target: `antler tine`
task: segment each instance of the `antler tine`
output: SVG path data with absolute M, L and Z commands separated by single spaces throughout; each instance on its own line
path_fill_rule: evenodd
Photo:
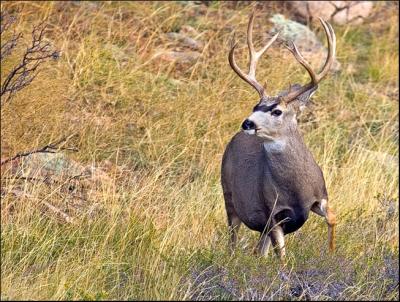
M 234 56 L 234 51 L 237 45 L 238 44 L 234 42 L 232 47 L 229 53 L 229 57 L 228 57 L 231 68 L 235 71 L 238 76 L 248 83 L 257 90 L 261 98 L 263 95 L 263 88 L 259 86 L 259 84 L 253 81 L 245 74 L 243 72 L 238 66 L 235 61 Z
M 313 83 L 317 84 L 317 77 L 315 73 L 310 65 L 304 58 L 299 51 L 295 43 L 291 41 L 293 49 L 285 45 L 286 48 L 294 55 L 296 59 L 307 71 L 308 72 Z
M 253 11 L 249 19 L 248 27 L 247 32 L 247 41 L 249 53 L 249 76 L 255 79 L 256 62 L 257 62 L 256 52 L 254 48 L 252 35 L 254 18 L 254 11 Z
M 247 41 L 249 52 L 249 71 L 247 75 L 238 67 L 235 61 L 234 56 L 234 50 L 238 43 L 232 43 L 233 45 L 229 53 L 229 63 L 232 68 L 239 76 L 241 78 L 255 88 L 259 94 L 260 98 L 266 97 L 265 90 L 263 86 L 257 81 L 255 77 L 256 69 L 256 65 L 258 61 L 261 56 L 272 44 L 278 37 L 279 33 L 272 37 L 268 43 L 259 51 L 255 51 L 253 42 L 252 38 L 252 34 L 254 18 L 254 11 L 250 17 L 248 25 L 247 34 Z
M 328 38 L 328 54 L 327 59 L 325 63 L 319 76 L 319 81 L 323 79 L 327 74 L 328 73 L 333 62 L 336 54 L 336 37 L 334 31 L 332 27 L 329 23 L 325 21 L 321 18 L 319 18 L 321 23 Z
M 310 65 L 304 58 L 299 51 L 296 45 L 292 41 L 293 48 L 287 47 L 290 51 L 295 57 L 298 62 L 306 69 L 310 76 L 311 80 L 309 83 L 303 86 L 298 90 L 293 92 L 289 92 L 286 96 L 282 97 L 281 100 L 287 103 L 291 102 L 303 93 L 317 86 L 320 81 L 327 75 L 331 67 L 335 57 L 336 45 L 336 37 L 333 29 L 331 25 L 327 22 L 319 18 L 322 25 L 326 34 L 328 42 L 328 54 L 326 60 L 322 69 L 319 74 L 315 74 L 315 73 Z

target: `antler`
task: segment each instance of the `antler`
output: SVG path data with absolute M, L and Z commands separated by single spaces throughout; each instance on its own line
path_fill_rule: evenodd
M 281 97 L 280 100 L 288 103 L 296 99 L 298 96 L 307 91 L 318 86 L 318 83 L 326 76 L 330 69 L 335 57 L 336 45 L 336 37 L 333 29 L 331 25 L 327 22 L 319 18 L 322 25 L 327 36 L 328 42 L 328 55 L 325 63 L 320 73 L 316 75 L 308 62 L 304 58 L 299 51 L 296 45 L 292 41 L 293 48 L 286 46 L 292 53 L 295 57 L 298 62 L 306 69 L 311 79 L 309 83 L 303 86 L 298 90 L 289 93 L 285 96 Z
M 252 34 L 254 17 L 254 11 L 250 17 L 248 25 L 247 36 L 247 41 L 249 52 L 250 59 L 249 66 L 249 71 L 247 75 L 239 68 L 235 61 L 234 56 L 234 50 L 238 43 L 234 43 L 234 37 L 232 41 L 232 45 L 229 55 L 229 63 L 232 68 L 239 76 L 241 78 L 255 88 L 259 94 L 261 98 L 266 97 L 264 87 L 257 81 L 255 77 L 256 69 L 256 65 L 259 59 L 262 55 L 272 44 L 277 38 L 279 33 L 272 37 L 268 43 L 259 51 L 255 51 L 252 38 Z

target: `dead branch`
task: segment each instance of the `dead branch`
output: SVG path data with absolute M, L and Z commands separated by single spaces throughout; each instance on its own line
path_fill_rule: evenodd
M 56 151 L 63 150 L 72 151 L 76 152 L 79 150 L 77 148 L 71 147 L 66 147 L 58 146 L 64 143 L 70 138 L 76 134 L 74 134 L 63 138 L 58 141 L 33 150 L 17 153 L 16 155 L 10 158 L 4 159 L 6 160 L 1 161 L 0 165 L 3 165 L 7 163 L 15 160 L 22 157 L 28 156 L 35 153 L 56 153 Z
M 1 34 L 9 29 L 11 26 L 16 20 L 17 19 L 13 16 L 11 16 L 6 12 L 1 12 L 0 19 L 1 23 L 0 30 L 0 34 Z
M 3 44 L 1 46 L 0 61 L 3 61 L 7 56 L 11 54 L 12 50 L 17 46 L 18 40 L 22 37 L 22 33 L 15 34 L 15 30 L 9 40 L 8 40 Z M 1 34 L 2 34 L 8 30 L 16 20 L 16 18 L 7 14 L 8 13 L 2 12 L 0 16 L 1 26 Z M 2 38 L 3 40 L 3 35 Z
M 25 50 L 19 63 L 6 75 L 4 80 L 1 84 L 1 88 L 0 92 L 2 105 L 10 100 L 14 94 L 27 86 L 35 79 L 39 72 L 39 66 L 50 59 L 59 59 L 59 52 L 53 49 L 51 44 L 45 41 L 44 38 L 46 26 L 43 22 L 38 25 L 34 26 L 32 32 L 32 44 Z M 11 54 L 12 51 L 16 46 L 22 36 L 22 32 L 17 34 L 14 32 L 9 40 L 3 43 L 1 47 L 1 61 Z M 15 17 L 10 16 L 5 13 L 1 13 L 1 34 L 3 40 L 3 35 L 12 25 L 15 21 Z

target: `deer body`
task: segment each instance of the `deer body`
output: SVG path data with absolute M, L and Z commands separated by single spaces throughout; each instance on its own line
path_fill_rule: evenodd
M 230 65 L 238 75 L 256 89 L 260 96 L 258 104 L 254 107 L 253 112 L 242 124 L 242 130 L 234 136 L 227 146 L 222 159 L 221 178 L 230 233 L 230 245 L 233 252 L 237 237 L 237 232 L 242 222 L 251 229 L 261 233 L 258 249 L 259 254 L 266 254 L 271 242 L 276 249 L 277 254 L 282 260 L 285 254 L 284 236 L 297 230 L 305 223 L 311 211 L 325 218 L 328 224 L 328 238 L 330 250 L 334 250 L 335 216 L 328 204 L 328 196 L 322 171 L 305 144 L 297 126 L 296 114 L 305 105 L 317 88 L 317 84 L 325 77 L 332 63 L 335 51 L 336 40 L 332 27 L 327 23 L 320 20 L 328 37 L 329 55 L 320 74 L 315 74 L 311 68 L 298 51 L 295 45 L 290 50 L 302 66 L 306 68 L 311 78 L 311 82 L 303 86 L 295 84 L 275 97 L 266 96 L 264 88 L 255 78 L 256 62 L 260 57 L 276 39 L 276 34 L 260 52 L 255 52 L 252 40 L 253 15 L 251 15 L 248 28 L 248 45 L 250 54 L 249 73 L 245 75 L 236 64 L 233 54 L 236 44 L 232 48 L 229 55 Z
M 285 234 L 293 232 L 300 228 L 307 219 L 310 210 L 313 204 L 328 199 L 325 184 L 321 170 L 304 144 L 299 133 L 295 132 L 295 136 L 284 142 L 280 142 L 278 147 L 274 146 L 274 142 L 264 142 L 261 138 L 241 132 L 235 135 L 227 147 L 223 157 L 222 168 L 222 185 L 226 200 L 226 206 L 234 211 L 242 222 L 251 229 L 260 232 L 269 232 L 271 228 L 282 221 L 281 226 Z M 302 151 L 300 156 L 299 151 L 300 147 Z

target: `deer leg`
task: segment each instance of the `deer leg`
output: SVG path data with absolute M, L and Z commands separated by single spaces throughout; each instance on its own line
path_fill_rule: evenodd
M 330 252 L 334 252 L 335 248 L 336 226 L 336 216 L 334 212 L 330 206 L 329 205 L 327 200 L 323 199 L 319 202 L 314 203 L 312 207 L 311 206 L 311 211 L 323 217 L 325 217 L 328 227 L 328 238 L 329 248 Z
M 281 226 L 277 225 L 272 228 L 270 236 L 271 236 L 272 243 L 274 247 L 276 255 L 278 256 L 282 264 L 284 262 L 285 254 L 286 254 L 284 240 L 284 234 L 283 230 Z
M 231 255 L 234 251 L 236 245 L 237 239 L 237 234 L 241 224 L 241 221 L 237 215 L 233 207 L 227 207 L 228 224 L 229 236 L 229 247 L 230 253 Z
M 257 245 L 256 253 L 261 256 L 265 256 L 265 258 L 268 254 L 269 248 L 271 243 L 271 239 L 268 233 L 266 232 L 262 232 L 264 233 L 261 233 L 259 241 Z
M 232 254 L 233 253 L 236 246 L 237 241 L 237 237 L 238 231 L 240 227 L 241 223 L 240 219 L 236 216 L 232 216 L 230 220 L 229 227 L 229 231 L 230 235 L 229 240 L 230 253 Z

